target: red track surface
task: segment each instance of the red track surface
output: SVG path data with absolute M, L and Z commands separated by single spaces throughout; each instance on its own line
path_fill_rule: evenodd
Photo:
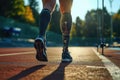
M 26 80 L 112 80 L 112 78 L 107 70 L 99 57 L 97 56 L 96 55 L 91 48 L 87 47 L 70 47 L 70 51 L 73 58 L 73 61 L 70 63 L 61 63 L 61 58 L 62 48 L 60 47 L 51 47 L 47 49 L 48 57 L 49 61 L 47 62 L 40 62 L 35 59 L 35 49 L 33 48 L 0 48 L 0 55 L 3 54 L 14 54 L 12 55 L 6 55 L 0 56 L 0 80 L 7 80 L 5 79 L 14 80 L 19 80 L 17 79 Z M 106 55 L 109 57 L 108 55 L 107 50 L 106 51 Z M 17 53 L 21 53 L 21 54 L 13 55 Z M 27 52 L 27 54 L 22 54 L 23 53 L 24 53 Z M 113 55 L 111 55 L 112 53 L 109 55 L 116 57 Z

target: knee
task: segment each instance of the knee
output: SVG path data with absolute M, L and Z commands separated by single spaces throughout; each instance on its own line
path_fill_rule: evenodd
M 50 12 L 53 12 L 54 11 L 55 3 L 56 5 L 56 0 L 42 0 L 43 4 L 43 8 L 46 9 L 50 10 Z

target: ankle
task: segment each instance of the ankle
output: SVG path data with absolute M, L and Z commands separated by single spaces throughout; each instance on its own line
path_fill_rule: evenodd
M 68 48 L 63 48 L 63 52 L 69 52 Z

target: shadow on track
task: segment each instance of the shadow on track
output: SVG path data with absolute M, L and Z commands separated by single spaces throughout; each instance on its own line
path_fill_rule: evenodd
M 34 72 L 40 69 L 46 65 L 38 65 L 27 69 L 16 75 L 8 79 L 9 80 L 18 80 Z
M 69 62 L 66 63 L 62 62 L 64 63 L 61 62 L 59 66 L 54 72 L 42 79 L 43 80 L 64 80 L 64 77 L 65 73 L 64 75 L 65 69 L 65 67 L 70 64 L 70 62 L 68 63 Z

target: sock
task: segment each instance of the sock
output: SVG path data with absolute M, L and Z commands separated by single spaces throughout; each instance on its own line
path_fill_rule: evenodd
M 50 11 L 48 9 L 44 9 L 41 11 L 40 18 L 39 31 L 40 31 L 39 35 L 44 37 L 45 35 L 46 30 L 48 25 L 50 21 L 51 15 L 50 16 Z
M 63 51 L 68 51 L 69 39 L 70 35 L 69 37 L 71 28 L 72 22 L 72 18 L 70 13 L 65 13 L 63 14 L 62 14 L 60 22 L 60 25 L 62 34 L 63 38 L 62 36 L 63 40 Z

